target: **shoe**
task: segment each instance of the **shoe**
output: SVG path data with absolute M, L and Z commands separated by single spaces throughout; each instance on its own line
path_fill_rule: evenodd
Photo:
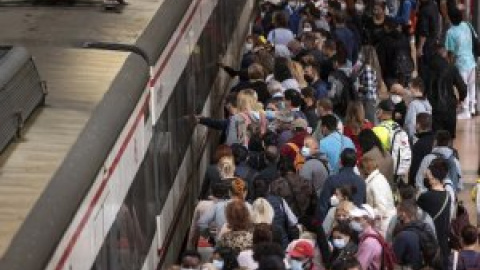
M 460 120 L 464 120 L 471 119 L 471 115 L 468 111 L 464 111 L 461 113 L 457 114 L 457 119 Z

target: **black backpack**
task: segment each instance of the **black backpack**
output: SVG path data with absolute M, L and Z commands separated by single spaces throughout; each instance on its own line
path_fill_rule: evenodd
M 432 230 L 426 223 L 420 222 L 415 222 L 406 226 L 403 230 L 415 232 L 419 238 L 422 255 L 424 266 L 432 266 L 437 263 L 441 262 L 441 256 L 440 247 L 438 242 Z
M 340 89 L 335 89 L 335 93 L 333 95 L 332 99 L 332 103 L 334 108 L 334 112 L 341 117 L 345 116 L 348 104 L 350 101 L 357 100 L 357 95 L 354 89 L 354 83 L 353 79 L 348 76 L 344 71 L 337 69 L 332 74 L 333 78 L 341 83 L 343 87 Z
M 412 73 L 414 69 L 414 63 L 411 56 L 410 52 L 404 49 L 396 52 L 394 58 L 392 62 L 394 65 L 395 75 L 396 73 L 397 77 L 410 76 Z

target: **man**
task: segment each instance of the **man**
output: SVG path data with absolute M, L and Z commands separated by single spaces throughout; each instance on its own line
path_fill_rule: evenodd
M 463 22 L 463 15 L 461 11 L 457 9 L 449 11 L 450 18 L 452 25 L 446 34 L 445 48 L 448 52 L 450 63 L 454 63 L 461 75 L 467 87 L 467 95 L 462 105 L 463 111 L 456 117 L 459 119 L 470 119 L 472 114 L 476 114 L 476 72 L 475 74 L 476 62 L 472 51 L 473 39 L 471 29 L 467 22 Z
M 288 253 L 289 264 L 291 270 L 313 270 L 318 269 L 314 263 L 313 258 L 314 260 L 314 248 L 311 243 L 306 240 L 300 240 L 295 243 L 293 247 Z
M 248 78 L 249 80 L 242 84 L 239 84 L 233 88 L 232 88 L 231 92 L 238 92 L 244 89 L 252 89 L 256 92 L 258 97 L 258 101 L 265 105 L 266 105 L 268 101 L 271 97 L 270 93 L 268 92 L 267 85 L 264 79 L 266 76 L 264 73 L 264 69 L 259 63 L 254 63 L 249 66 L 247 70 L 248 74 Z
M 291 89 L 287 89 L 284 93 L 285 101 L 285 105 L 287 110 L 291 111 L 295 119 L 301 118 L 302 119 L 307 120 L 307 119 L 304 113 L 302 112 L 300 107 L 302 106 L 303 102 L 301 95 L 298 90 Z
M 430 78 L 428 70 L 428 64 L 430 63 L 435 47 L 436 42 L 438 41 L 440 29 L 439 12 L 437 7 L 433 0 L 420 0 L 420 6 L 417 17 L 418 19 L 415 34 L 416 32 L 416 49 L 418 61 L 417 60 L 420 75 L 426 84 L 430 84 Z
M 267 167 L 258 173 L 258 178 L 263 179 L 266 181 L 268 186 L 271 182 L 280 177 L 280 175 L 277 169 L 277 166 L 280 156 L 278 148 L 275 146 L 268 146 L 265 151 L 265 157 L 267 165 Z
M 353 149 L 347 148 L 341 153 L 341 161 L 342 167 L 338 173 L 338 174 L 329 176 L 326 180 L 318 200 L 316 219 L 320 221 L 323 221 L 327 214 L 328 210 L 331 206 L 330 201 L 331 196 L 334 194 L 336 189 L 345 186 L 353 186 L 356 190 L 352 197 L 353 202 L 358 206 L 366 202 L 366 183 L 360 176 L 355 173 L 354 168 L 355 168 L 357 159 L 355 151 Z
M 467 225 L 462 229 L 461 234 L 461 239 L 463 246 L 461 251 L 459 252 L 457 262 L 457 269 L 480 269 L 480 254 L 477 250 L 478 231 L 476 227 L 471 225 Z M 454 264 L 454 258 L 452 258 L 452 264 Z
M 196 251 L 191 250 L 189 251 L 185 251 L 182 256 L 181 263 L 180 267 L 182 268 L 180 269 L 191 269 L 200 270 L 201 262 L 201 255 Z
M 304 145 L 305 138 L 309 135 L 307 131 L 308 125 L 305 119 L 298 118 L 292 122 L 293 136 L 287 143 L 282 146 L 280 150 L 281 156 L 287 156 L 294 160 L 297 158 L 297 155 L 301 155 L 301 150 Z
M 337 130 L 338 124 L 336 117 L 332 115 L 326 115 L 321 118 L 321 130 L 324 138 L 320 140 L 320 153 L 325 154 L 329 163 L 330 171 L 334 174 L 339 171 L 340 163 L 339 165 L 340 155 L 343 150 L 348 148 L 355 149 L 355 147 L 351 139 L 347 137 L 342 134 Z
M 333 62 L 334 70 L 328 77 L 328 81 L 331 87 L 328 93 L 328 96 L 332 101 L 334 113 L 343 118 L 345 117 L 348 103 L 356 98 L 354 95 L 353 82 L 350 77 L 352 72 L 351 62 L 347 62 L 347 59 L 344 50 L 339 50 L 333 58 Z
M 416 117 L 416 134 L 415 134 L 418 139 L 414 144 L 412 148 L 412 160 L 409 172 L 409 183 L 411 186 L 415 186 L 415 179 L 421 163 L 425 156 L 432 152 L 435 136 L 432 130 L 432 117 L 430 113 L 423 112 L 425 113 L 419 113 Z
M 304 71 L 304 75 L 305 79 L 309 85 L 311 87 L 315 90 L 314 93 L 316 99 L 320 99 L 325 98 L 328 96 L 328 88 L 327 83 L 320 79 L 320 66 L 316 64 L 310 63 L 308 63 L 305 67 Z
M 315 137 L 317 141 L 320 141 L 323 137 L 323 135 L 321 131 L 321 117 L 328 115 L 334 115 L 336 118 L 338 122 L 337 129 L 340 133 L 343 133 L 343 124 L 340 118 L 333 113 L 333 105 L 330 99 L 326 98 L 317 101 L 317 114 L 320 118 L 313 133 L 314 139 Z
M 356 55 L 358 52 L 359 44 L 358 44 L 354 34 L 350 29 L 346 27 L 346 14 L 343 12 L 337 12 L 334 18 L 335 28 L 333 34 L 344 46 L 347 52 L 347 57 L 350 62 L 354 62 L 356 59 Z
M 328 168 L 328 164 L 324 157 L 321 157 L 318 147 L 318 142 L 311 136 L 307 136 L 304 140 L 304 145 L 301 150 L 301 154 L 305 157 L 305 162 L 300 171 L 299 172 L 300 176 L 312 182 L 315 188 L 318 197 L 323 189 L 324 184 L 329 174 Z

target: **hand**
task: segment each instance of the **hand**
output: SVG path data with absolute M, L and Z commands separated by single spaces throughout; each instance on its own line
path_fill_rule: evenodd
M 423 49 L 421 48 L 417 48 L 416 52 L 417 58 L 419 58 L 423 56 Z

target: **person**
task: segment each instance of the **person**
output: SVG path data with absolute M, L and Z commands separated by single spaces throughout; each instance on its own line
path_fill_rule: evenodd
M 301 94 L 298 90 L 294 89 L 287 89 L 284 93 L 286 109 L 292 112 L 294 116 L 294 119 L 298 119 L 300 118 L 306 120 L 307 120 L 307 118 L 303 112 L 302 113 L 301 108 L 303 104 L 303 102 Z
M 329 175 L 328 164 L 325 158 L 321 156 L 319 151 L 318 142 L 311 136 L 306 136 L 304 140 L 303 146 L 301 150 L 301 154 L 305 157 L 305 162 L 299 172 L 300 176 L 312 182 L 316 193 L 318 197 L 321 191 L 328 176 Z
M 352 63 L 347 61 L 345 49 L 343 49 L 343 45 L 339 42 L 337 50 L 337 54 L 332 58 L 334 70 L 329 74 L 328 79 L 328 83 L 330 84 L 330 88 L 328 93 L 328 97 L 332 100 L 333 108 L 334 113 L 342 118 L 345 117 L 347 106 L 349 102 L 356 99 L 356 96 L 353 83 L 350 78 L 352 71 Z
M 432 108 L 430 103 L 425 95 L 425 91 L 423 82 L 421 78 L 417 77 L 417 78 L 412 79 L 410 86 L 410 90 L 414 99 L 408 106 L 407 112 L 405 118 L 404 127 L 408 135 L 409 135 L 410 141 L 414 142 L 417 138 L 415 137 L 416 129 L 416 118 L 417 114 L 424 112 L 432 114 Z
M 278 112 L 276 112 L 275 117 L 274 123 L 275 127 L 275 133 L 278 134 L 278 141 L 277 146 L 278 148 L 282 148 L 293 136 L 293 132 L 292 123 L 294 121 L 294 117 L 293 112 L 284 109 Z
M 455 251 L 450 258 L 449 269 L 461 270 L 476 269 L 480 269 L 480 252 L 477 251 L 478 231 L 476 227 L 471 225 L 467 225 L 462 229 L 461 234 L 461 240 L 463 244 L 461 251 L 457 252 Z
M 236 255 L 233 249 L 228 247 L 217 247 L 213 252 L 211 260 L 214 267 L 218 270 L 232 270 L 236 269 L 240 266 L 239 265 L 237 261 Z
M 313 261 L 314 255 L 314 248 L 311 243 L 305 240 L 298 240 L 294 246 L 288 253 L 288 260 L 291 270 L 313 270 L 317 269 Z
M 408 26 L 410 23 L 411 11 L 415 9 L 416 7 L 416 1 L 414 0 L 400 0 L 399 3 L 397 13 L 393 16 L 393 20 L 401 26 L 403 27 L 401 28 Z
M 268 186 L 271 182 L 280 177 L 280 175 L 277 169 L 277 165 L 280 158 L 280 154 L 277 146 L 271 145 L 270 145 L 266 147 L 265 153 L 265 157 L 267 165 L 267 166 L 256 175 L 267 182 Z
M 440 237 L 449 235 L 450 229 L 450 212 L 452 199 L 449 193 L 444 189 L 443 180 L 447 177 L 448 167 L 446 161 L 440 158 L 436 158 L 431 163 L 425 173 L 425 180 L 429 186 L 429 190 L 421 194 L 418 198 L 417 203 L 419 207 L 430 215 L 434 221 L 436 234 L 438 235 L 438 242 L 443 260 L 443 264 L 445 267 L 448 263 L 448 257 L 450 253 L 450 249 L 448 243 L 448 237 Z
M 274 212 L 273 208 L 269 202 L 265 199 L 260 197 L 261 198 L 257 198 L 253 201 L 252 206 L 251 219 L 253 224 L 265 223 L 266 224 L 272 224 L 274 216 Z
M 339 270 L 363 270 L 362 266 L 358 260 L 354 257 L 350 257 L 343 260 L 339 261 L 333 265 L 332 269 Z
M 459 119 L 469 119 L 471 116 L 476 114 L 476 75 L 475 71 L 476 65 L 476 61 L 474 57 L 472 48 L 473 44 L 473 40 L 472 31 L 468 23 L 463 20 L 463 12 L 456 8 L 450 11 L 449 15 L 452 25 L 446 33 L 445 47 L 448 52 L 451 63 L 454 63 L 461 75 L 467 87 L 467 95 L 462 105 L 462 112 L 456 117 Z
M 419 0 L 420 7 L 417 16 L 418 19 L 415 31 L 416 37 L 416 49 L 418 61 L 417 61 L 419 69 L 419 74 L 426 84 L 430 84 L 430 77 L 428 67 L 432 59 L 432 57 L 435 51 L 435 45 L 439 37 L 440 28 L 439 17 L 439 12 L 433 0 Z
M 253 259 L 259 264 L 258 269 L 282 269 L 280 268 L 276 268 L 283 264 L 283 261 L 285 256 L 285 252 L 283 248 L 277 243 L 271 242 L 263 242 L 259 243 L 253 247 Z M 278 264 L 275 268 L 262 268 L 262 264 L 265 259 L 268 258 L 272 258 L 270 257 L 274 257 L 279 259 L 282 263 Z M 285 267 L 285 265 L 282 266 Z
M 317 208 L 316 219 L 320 221 L 324 220 L 328 210 L 331 206 L 330 201 L 331 196 L 332 196 L 337 188 L 348 185 L 353 186 L 356 190 L 355 194 L 352 195 L 352 200 L 357 206 L 366 202 L 366 183 L 361 177 L 354 172 L 354 168 L 356 165 L 356 155 L 354 149 L 346 148 L 342 153 L 340 158 L 342 166 L 339 172 L 328 177 L 318 199 Z
M 231 148 L 229 146 L 221 144 L 217 147 L 213 156 L 212 162 L 207 168 L 205 174 L 204 181 L 202 184 L 202 189 L 200 193 L 200 198 L 204 200 L 210 196 L 211 192 L 211 188 L 215 183 L 220 182 L 222 178 L 219 171 L 220 167 L 224 167 L 223 165 L 219 165 L 220 160 L 224 157 L 232 157 L 233 155 Z
M 339 162 L 342 151 L 349 148 L 355 151 L 355 147 L 351 139 L 337 131 L 338 125 L 336 117 L 332 115 L 326 115 L 321 118 L 321 127 L 324 138 L 320 140 L 320 153 L 324 154 L 326 155 L 331 173 L 334 174 L 338 173 L 340 166 Z
M 289 65 L 290 59 L 286 57 L 276 57 L 274 61 L 273 78 L 276 81 L 281 83 L 282 89 L 293 89 L 297 91 L 300 91 L 300 87 L 298 81 L 294 79 L 294 78 L 290 69 Z
M 320 99 L 325 98 L 328 96 L 328 86 L 326 82 L 322 80 L 320 76 L 321 72 L 320 71 L 321 67 L 316 63 L 310 63 L 310 62 L 305 65 L 305 79 L 308 83 L 310 87 L 314 88 L 314 95 L 316 99 Z
M 327 215 L 323 221 L 322 226 L 326 234 L 330 235 L 332 231 L 332 228 L 338 224 L 348 221 L 349 213 L 355 206 L 352 202 L 353 186 L 343 186 L 336 189 L 334 194 L 330 199 L 330 203 L 332 206 L 328 211 Z
M 363 269 L 381 269 L 383 249 L 381 244 L 378 239 L 383 237 L 376 231 L 374 229 L 372 225 L 375 219 L 375 213 L 371 206 L 364 204 L 354 209 L 349 213 L 352 219 L 350 224 L 351 228 L 359 234 L 359 239 L 358 250 L 356 254 L 356 257 Z
M 331 256 L 332 265 L 335 265 L 342 261 L 346 260 L 350 257 L 354 257 L 357 251 L 358 247 L 354 240 L 355 237 L 354 232 L 348 223 L 341 223 L 333 228 L 332 233 L 331 239 L 333 248 L 332 257 Z M 332 269 L 337 269 L 336 267 Z
M 335 30 L 333 31 L 333 35 L 342 43 L 345 48 L 347 52 L 347 59 L 351 62 L 356 61 L 357 53 L 358 55 L 359 45 L 355 37 L 354 33 L 345 25 L 346 21 L 346 14 L 343 12 L 337 12 L 334 17 Z
M 419 139 L 412 145 L 412 160 L 409 172 L 409 176 L 408 178 L 410 186 L 415 186 L 415 179 L 421 163 L 425 156 L 431 153 L 433 147 L 435 136 L 432 130 L 432 114 L 424 112 L 417 114 L 416 119 L 416 134 L 415 136 Z
M 250 270 L 254 270 L 258 268 L 258 264 L 253 258 L 253 247 L 261 243 L 270 243 L 274 241 L 273 229 L 271 225 L 264 223 L 254 224 L 253 237 L 253 243 L 252 248 L 244 250 L 239 253 L 237 257 L 238 265 L 243 268 Z
M 364 156 L 362 160 L 360 170 L 365 178 L 366 186 L 366 201 L 376 212 L 380 219 L 380 232 L 385 237 L 387 230 L 391 218 L 396 214 L 393 194 L 390 185 L 384 176 L 379 171 L 375 160 Z
M 182 254 L 181 261 L 180 265 L 181 269 L 200 269 L 201 263 L 201 255 L 197 251 L 191 250 L 187 250 Z
M 251 222 L 250 211 L 242 200 L 235 199 L 228 203 L 225 209 L 225 213 L 227 224 L 228 231 L 223 233 L 220 237 L 217 243 L 217 247 L 228 247 L 233 249 L 236 254 L 238 254 L 242 251 L 251 248 L 253 244 L 252 221 Z
M 338 116 L 333 113 L 333 105 L 330 99 L 326 98 L 317 101 L 317 115 L 319 116 L 319 120 L 313 133 L 314 139 L 315 137 L 317 141 L 319 141 L 324 137 L 322 133 L 321 124 L 321 119 L 323 116 L 330 115 L 334 115 L 337 120 L 337 130 L 341 133 L 343 133 L 344 126 L 341 120 Z
M 231 91 L 233 92 L 237 92 L 244 89 L 253 89 L 256 93 L 258 97 L 258 101 L 265 105 L 271 96 L 267 89 L 267 85 L 265 81 L 266 75 L 264 69 L 261 64 L 256 63 L 252 63 L 254 64 L 249 65 L 247 70 L 248 74 L 248 81 L 243 84 L 233 88 Z
M 379 42 L 380 42 L 384 35 L 384 24 L 386 16 L 385 12 L 386 10 L 386 6 L 384 1 L 374 1 L 373 8 L 373 17 L 367 17 L 365 23 L 365 29 L 364 36 L 366 41 L 376 47 Z
M 347 109 L 345 120 L 344 131 L 344 135 L 350 138 L 352 141 L 354 143 L 357 155 L 357 159 L 360 160 L 362 156 L 362 149 L 361 149 L 358 136 L 361 131 L 365 129 L 369 129 L 373 128 L 373 124 L 365 118 L 365 111 L 362 102 L 358 101 L 355 101 L 348 104 Z
M 301 154 L 301 150 L 304 145 L 305 138 L 309 135 L 307 129 L 308 129 L 308 125 L 307 121 L 301 118 L 297 118 L 292 123 L 293 135 L 291 139 L 285 144 L 281 147 L 280 152 L 281 156 L 286 156 L 294 160 L 295 169 L 298 171 L 304 164 L 305 160 Z
M 271 30 L 268 34 L 268 38 L 267 39 L 270 43 L 275 45 L 279 44 L 282 45 L 287 46 L 290 41 L 294 39 L 294 35 L 290 29 L 288 29 L 288 19 L 285 13 L 279 11 L 274 14 L 274 21 L 275 29 Z
M 303 105 L 302 111 L 306 117 L 307 122 L 309 127 L 313 130 L 315 130 L 318 122 L 319 118 L 316 113 L 316 99 L 314 95 L 314 89 L 310 87 L 306 87 L 301 90 L 301 94 L 304 102 L 304 107 Z
M 235 164 L 234 165 L 234 175 L 230 175 L 225 178 L 231 178 L 234 176 L 238 177 L 244 180 L 246 183 L 248 190 L 247 196 L 247 200 L 251 200 L 251 186 L 254 178 L 258 172 L 250 165 L 246 162 L 249 158 L 249 152 L 247 148 L 240 144 L 232 144 L 231 147 Z M 252 136 L 250 143 L 254 140 Z
M 305 74 L 304 69 L 304 68 L 301 63 L 298 62 L 292 59 L 289 63 L 290 68 L 293 78 L 298 82 L 300 90 L 301 89 L 307 88 L 308 84 L 304 75 Z M 290 51 L 288 51 L 289 56 L 290 55 Z
M 393 183 L 394 171 L 393 159 L 389 152 L 385 151 L 379 139 L 371 129 L 365 129 L 360 132 L 358 136 L 359 144 L 365 158 L 370 158 L 376 161 L 379 170 L 381 174 L 385 176 L 389 183 Z

